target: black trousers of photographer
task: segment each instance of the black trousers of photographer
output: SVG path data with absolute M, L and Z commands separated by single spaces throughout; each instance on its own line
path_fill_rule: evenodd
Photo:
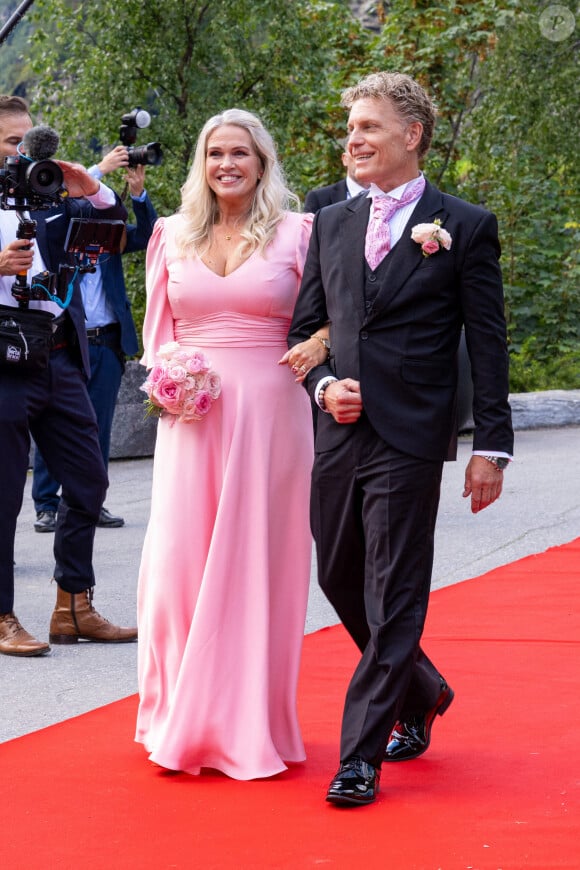
M 62 495 L 59 507 L 54 543 L 54 578 L 63 590 L 75 594 L 92 587 L 95 582 L 92 560 L 95 529 L 109 484 L 99 443 L 97 422 L 82 373 L 66 346 L 51 351 L 49 366 L 45 370 L 31 373 L 21 373 L 3 369 L 0 376 L 0 456 L 3 483 L 0 501 L 0 613 L 12 612 L 14 605 L 14 544 L 17 520 L 22 504 L 27 474 L 31 435 L 41 451 L 51 473 L 62 484 Z
M 125 359 L 121 346 L 121 327 L 117 322 L 106 326 L 87 330 L 91 371 L 91 375 L 87 385 L 88 393 L 97 418 L 100 446 L 105 467 L 108 468 L 112 427 L 117 399 L 125 366 Z M 37 514 L 43 511 L 57 511 L 60 500 L 59 492 L 60 482 L 49 472 L 38 444 L 34 459 L 32 494 Z

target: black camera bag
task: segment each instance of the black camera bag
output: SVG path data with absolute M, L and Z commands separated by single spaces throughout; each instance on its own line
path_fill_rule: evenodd
M 24 309 L 10 306 L 0 305 L 0 368 L 5 370 L 10 369 L 14 371 L 32 371 L 47 368 L 52 343 L 54 315 L 47 311 L 35 309 Z

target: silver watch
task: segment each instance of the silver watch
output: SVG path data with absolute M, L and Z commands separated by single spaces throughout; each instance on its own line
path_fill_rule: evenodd
M 497 467 L 497 470 L 502 471 L 508 466 L 509 462 L 508 458 L 491 455 L 487 455 L 483 457 Z

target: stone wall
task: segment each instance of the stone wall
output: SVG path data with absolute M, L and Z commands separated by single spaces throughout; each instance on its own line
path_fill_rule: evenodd
M 146 369 L 136 361 L 128 361 L 118 398 L 112 430 L 110 455 L 112 459 L 138 458 L 151 456 L 154 450 L 157 424 L 157 418 L 153 417 L 146 418 L 144 405 L 145 393 L 139 389 L 146 377 Z
M 111 452 L 111 459 L 122 459 L 152 456 L 154 450 L 157 422 L 156 418 L 145 418 L 144 400 L 145 395 L 139 388 L 145 379 L 145 370 L 137 361 L 130 361 L 127 365 L 117 404 L 112 433 Z M 580 425 L 580 390 L 567 391 L 554 390 L 549 391 L 513 394 L 509 397 L 513 414 L 513 423 L 516 430 Z

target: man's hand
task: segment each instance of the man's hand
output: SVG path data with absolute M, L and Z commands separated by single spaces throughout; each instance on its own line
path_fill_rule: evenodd
M 0 275 L 7 276 L 12 276 L 26 272 L 32 267 L 33 255 L 33 241 L 25 239 L 17 239 L 6 245 L 0 253 Z
M 129 163 L 129 155 L 126 147 L 122 145 L 118 145 L 106 154 L 98 164 L 98 168 L 104 175 L 114 171 L 120 168 L 127 167 Z
M 84 166 L 63 161 L 57 160 L 56 162 L 60 167 L 63 173 L 65 187 L 70 197 L 82 197 L 94 195 L 98 192 L 100 186 L 99 182 L 88 173 Z
M 465 474 L 465 481 L 463 494 L 464 498 L 471 496 L 471 513 L 477 513 L 491 504 L 500 497 L 503 486 L 503 472 L 499 470 L 483 456 L 473 455 L 468 463 Z
M 342 424 L 353 423 L 359 419 L 363 408 L 360 387 L 360 383 L 354 379 L 346 378 L 346 379 L 335 381 L 330 383 L 325 390 L 324 395 L 324 403 L 326 408 L 337 422 Z
M 137 198 L 140 197 L 144 190 L 145 184 L 145 165 L 139 164 L 134 167 L 128 168 L 126 174 L 125 179 L 127 183 L 130 195 Z

